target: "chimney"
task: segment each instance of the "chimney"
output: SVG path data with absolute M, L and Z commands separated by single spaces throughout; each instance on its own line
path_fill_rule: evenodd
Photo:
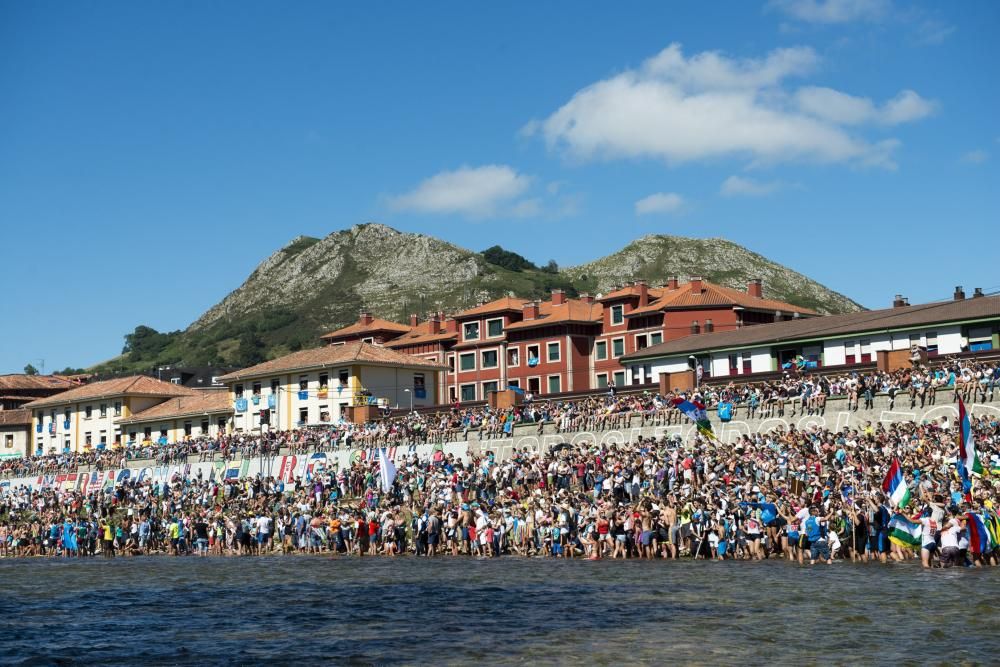
M 977 287 L 978 288 L 974 288 L 974 293 L 972 298 L 980 298 L 985 296 L 982 289 Z
M 961 286 L 956 286 L 953 297 L 954 301 L 960 301 L 965 299 L 965 295 L 964 291 Z
M 553 289 L 551 292 L 551 299 L 553 306 L 563 305 L 566 301 L 565 292 L 561 289 Z
M 534 320 L 538 318 L 539 312 L 538 302 L 532 301 L 524 304 L 522 311 L 524 320 Z
M 747 292 L 749 296 L 757 298 L 763 298 L 762 289 L 762 280 L 759 278 L 754 278 L 749 281 L 747 288 Z
M 689 280 L 690 284 L 690 288 L 692 293 L 701 294 L 703 290 L 702 283 L 702 278 L 699 276 L 692 276 Z
M 635 282 L 639 297 L 638 307 L 644 307 L 648 305 L 649 299 L 648 286 L 646 280 L 639 280 Z
M 667 280 L 666 287 L 671 290 L 674 290 L 678 288 L 678 278 L 675 276 L 670 276 Z
M 896 294 L 892 306 L 894 308 L 899 308 L 907 305 L 905 300 L 901 294 Z
M 417 327 L 419 323 L 419 319 L 417 314 L 410 314 L 409 327 L 413 328 Z
M 360 324 L 365 325 L 371 325 L 374 319 L 371 313 L 367 311 L 362 311 L 360 315 L 360 321 L 359 319 Z
M 444 333 L 458 333 L 458 321 L 452 318 L 450 318 L 444 321 Z
M 579 297 L 580 301 L 581 301 L 587 304 L 593 304 L 595 300 L 593 296 L 588 293 L 581 293 Z

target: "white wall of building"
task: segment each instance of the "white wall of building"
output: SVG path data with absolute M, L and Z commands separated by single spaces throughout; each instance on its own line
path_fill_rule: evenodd
M 30 431 L 28 426 L 9 425 L 0 425 L 0 460 L 11 458 L 23 458 L 30 452 L 31 442 Z

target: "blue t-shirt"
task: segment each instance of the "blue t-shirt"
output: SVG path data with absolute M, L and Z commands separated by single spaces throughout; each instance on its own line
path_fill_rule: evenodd
M 823 537 L 819 519 L 814 516 L 810 516 L 805 523 L 805 531 L 810 542 L 815 542 L 823 539 Z

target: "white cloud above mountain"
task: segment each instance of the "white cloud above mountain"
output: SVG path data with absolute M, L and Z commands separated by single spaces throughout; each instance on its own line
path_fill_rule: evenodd
M 684 206 L 685 202 L 682 196 L 676 193 L 655 193 L 641 199 L 635 203 L 635 211 L 638 216 L 657 214 L 672 214 L 680 212 Z
M 865 137 L 861 132 L 862 125 L 883 127 L 919 119 L 933 111 L 934 103 L 907 89 L 882 105 L 835 89 L 811 86 L 796 89 L 788 83 L 814 74 L 821 59 L 808 47 L 777 49 L 762 58 L 734 58 L 713 50 L 686 57 L 679 44 L 672 44 L 638 66 L 582 88 L 547 118 L 529 123 L 523 130 L 527 135 L 542 135 L 549 147 L 575 160 L 654 158 L 672 164 L 729 158 L 757 165 L 791 162 L 842 163 L 896 168 L 892 154 L 899 142 L 892 138 Z M 831 110 L 815 103 L 821 97 L 836 98 L 837 107 Z
M 476 167 L 464 166 L 454 170 L 440 172 L 424 180 L 409 192 L 390 198 L 390 205 L 393 209 L 436 214 L 458 214 L 476 218 L 493 217 L 503 210 L 514 211 L 518 216 L 529 215 L 536 210 L 538 204 L 530 200 L 518 200 L 530 188 L 531 178 L 518 172 L 510 166 L 493 164 Z

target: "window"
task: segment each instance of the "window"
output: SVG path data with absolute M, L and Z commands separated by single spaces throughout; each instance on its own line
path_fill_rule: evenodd
M 616 386 L 624 386 L 625 382 L 625 371 L 616 371 L 613 375 L 614 382 Z
M 114 404 L 114 416 L 119 418 L 122 414 L 122 402 L 117 400 Z M 54 415 L 53 418 L 54 420 Z
M 5 434 L 5 445 L 4 445 L 6 449 L 13 449 L 13 441 L 14 439 L 13 434 L 7 433 L 9 434 Z
M 308 408 L 299 408 L 299 424 L 306 424 L 308 421 Z
M 508 381 L 508 387 L 513 387 L 520 388 L 520 380 L 518 379 L 512 379 Z
M 742 368 L 743 374 L 752 374 L 752 361 L 750 357 L 744 357 L 742 360 Z
M 938 355 L 938 340 L 936 331 L 927 332 L 926 341 L 926 345 L 928 357 L 933 357 Z
M 328 373 L 321 373 L 319 376 L 319 386 L 322 390 L 328 388 L 329 380 Z
M 870 339 L 861 339 L 860 343 L 861 349 L 861 363 L 866 363 L 871 362 L 872 358 L 871 349 L 871 343 Z
M 845 364 L 856 364 L 856 343 L 853 341 L 844 341 L 845 360 Z
M 423 373 L 415 373 L 413 377 L 413 398 L 418 399 L 426 399 L 426 390 L 425 377 Z
M 605 360 L 608 358 L 608 354 L 607 341 L 600 340 L 595 343 L 595 360 Z
M 496 368 L 498 365 L 498 356 L 496 350 L 487 350 L 481 352 L 481 366 L 483 369 L 492 368 Z
M 299 391 L 308 391 L 308 376 L 302 374 L 299 379 Z
M 455 369 L 455 355 L 448 355 L 447 359 L 447 363 L 449 371 L 449 373 L 454 373 Z
M 479 326 L 479 322 L 470 322 L 463 325 L 463 332 L 464 340 L 478 340 L 480 336 Z
M 225 433 L 226 429 L 226 417 L 220 417 L 217 422 L 217 426 L 220 433 Z
M 234 391 L 236 398 L 242 398 L 244 394 L 244 387 L 241 383 L 234 386 Z
M 625 353 L 625 342 L 624 338 L 617 338 L 612 340 L 612 357 L 617 358 L 623 356 Z
M 252 384 L 252 396 L 260 396 L 262 391 L 262 383 L 258 381 Z
M 507 367 L 515 367 L 519 366 L 519 349 L 516 347 L 512 347 L 507 349 Z
M 338 373 L 338 377 L 339 383 L 343 386 L 349 385 L 349 369 L 344 369 L 339 369 Z
M 457 396 L 456 389 L 454 386 L 450 386 L 449 389 L 449 400 L 450 402 L 454 402 L 457 400 Z
M 558 375 L 548 376 L 548 393 L 553 394 L 561 392 L 561 376 Z
M 99 411 L 101 419 L 102 418 L 106 418 L 107 416 L 108 407 L 106 403 L 102 403 L 99 407 Z
M 740 366 L 740 359 L 739 355 L 735 354 L 728 355 L 729 369 L 729 375 L 738 375 Z
M 277 395 L 280 384 L 280 379 L 272 379 L 270 382 L 270 391 L 272 395 Z
M 656 332 L 649 334 L 649 342 L 650 346 L 657 345 L 662 343 L 663 334 L 660 332 Z
M 490 381 L 488 382 L 484 382 L 482 386 L 482 394 L 484 398 L 488 397 L 488 393 L 495 392 L 498 390 L 498 383 L 495 381 Z
M 635 350 L 640 350 L 645 349 L 648 345 L 648 338 L 646 334 L 640 334 L 635 337 L 636 346 Z
M 170 379 L 170 382 L 176 385 L 180 385 L 181 383 L 182 378 L 178 377 L 174 377 Z
M 459 356 L 460 362 L 460 370 L 467 371 L 475 370 L 476 366 L 475 353 L 464 353 Z
M 537 366 L 540 360 L 540 349 L 538 345 L 530 345 L 526 347 L 527 359 L 527 366 L 532 367 Z
M 560 361 L 561 355 L 560 342 L 549 342 L 547 345 L 547 361 L 551 363 Z
M 503 318 L 498 318 L 496 319 L 487 320 L 487 337 L 499 337 L 503 335 Z
M 618 325 L 622 324 L 624 320 L 623 311 L 623 305 L 616 305 L 611 307 L 611 312 L 610 316 L 612 325 Z
M 327 405 L 320 405 L 319 408 L 320 422 L 330 422 L 331 420 L 329 408 Z
M 375 340 L 374 337 L 366 337 L 362 339 L 363 344 L 364 343 L 371 344 L 374 344 Z
M 187 420 L 184 424 L 184 436 L 188 437 L 192 436 L 193 432 L 193 423 Z
M 608 377 L 607 373 L 601 373 L 596 375 L 596 388 L 601 389 L 607 388 L 608 384 Z
M 91 419 L 92 417 L 92 406 L 88 404 L 85 408 L 85 419 Z
M 974 352 L 987 351 L 992 349 L 992 331 L 990 327 L 978 327 L 976 328 L 970 328 L 968 338 L 970 352 Z
M 145 427 L 144 430 L 144 439 L 146 440 L 150 440 L 152 431 L 151 427 Z
M 90 447 L 92 446 L 92 434 L 89 432 L 85 432 L 85 446 L 89 448 Z
M 101 431 L 99 437 L 99 444 L 103 446 L 107 444 L 107 438 L 106 431 Z
M 210 424 L 209 420 L 203 420 L 200 424 L 200 434 L 206 436 L 209 434 Z
M 460 391 L 461 401 L 476 401 L 476 384 L 466 384 L 461 386 Z

